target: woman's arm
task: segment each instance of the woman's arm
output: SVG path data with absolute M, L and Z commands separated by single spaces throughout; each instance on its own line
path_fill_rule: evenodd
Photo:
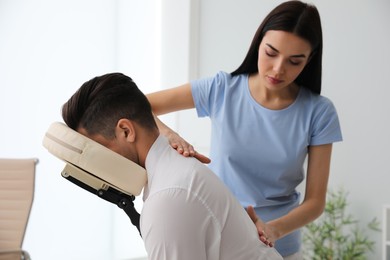
M 188 109 L 195 108 L 194 103 L 192 95 L 190 82 L 189 83 L 173 88 L 159 91 L 146 95 L 152 107 L 153 113 L 158 116 L 159 115 L 166 114 L 172 112 Z
M 194 108 L 195 107 L 192 95 L 190 82 L 181 86 L 174 88 L 160 91 L 146 95 L 152 107 L 156 122 L 159 129 L 162 134 L 167 137 L 172 147 L 185 156 L 191 156 L 196 158 L 203 163 L 210 163 L 210 159 L 203 155 L 196 152 L 192 145 L 182 138 L 174 131 L 162 122 L 157 116 L 160 115 L 182 110 Z
M 309 146 L 308 163 L 305 194 L 303 202 L 296 208 L 286 215 L 274 220 L 270 221 L 265 224 L 260 220 L 256 224 L 258 231 L 262 231 L 267 240 L 273 243 L 278 239 L 299 228 L 300 228 L 313 221 L 321 215 L 325 207 L 327 189 L 330 167 L 332 144 L 325 144 L 327 145 Z M 257 219 L 256 217 L 251 216 L 252 220 Z

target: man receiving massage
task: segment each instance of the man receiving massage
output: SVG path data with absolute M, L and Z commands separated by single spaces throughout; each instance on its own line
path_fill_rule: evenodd
M 149 260 L 165 260 L 239 259 L 282 259 L 275 249 L 266 245 L 260 241 L 255 225 L 244 209 L 213 172 L 195 158 L 184 157 L 177 153 L 160 133 L 154 120 L 150 104 L 145 96 L 138 88 L 131 78 L 120 73 L 110 73 L 92 79 L 84 83 L 63 106 L 62 115 L 65 122 L 69 127 L 94 140 L 146 169 L 148 181 L 144 189 L 144 205 L 141 213 L 140 228 Z

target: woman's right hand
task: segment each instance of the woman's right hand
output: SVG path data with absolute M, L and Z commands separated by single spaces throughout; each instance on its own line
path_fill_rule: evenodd
M 175 132 L 171 131 L 166 136 L 171 146 L 179 153 L 186 157 L 193 157 L 200 161 L 201 162 L 207 164 L 211 162 L 211 160 L 206 156 L 197 152 L 191 144 L 190 144 Z
M 162 90 L 157 92 L 148 94 L 147 97 L 152 107 L 154 115 L 156 122 L 161 134 L 168 138 L 170 145 L 175 149 L 181 154 L 186 157 L 193 157 L 203 163 L 210 163 L 211 161 L 209 158 L 195 151 L 194 147 L 182 138 L 174 131 L 158 119 L 157 115 L 167 114 L 171 112 L 178 111 L 186 109 L 191 109 L 195 107 L 192 95 L 190 82 L 183 85 L 175 88 Z

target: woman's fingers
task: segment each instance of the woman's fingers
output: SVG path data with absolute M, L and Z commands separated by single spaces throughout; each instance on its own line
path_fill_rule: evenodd
M 176 149 L 179 154 L 181 154 L 186 157 L 193 157 L 203 163 L 210 163 L 211 161 L 208 157 L 195 151 L 194 147 L 182 138 L 176 133 L 171 133 L 168 138 L 170 145 L 175 149 Z

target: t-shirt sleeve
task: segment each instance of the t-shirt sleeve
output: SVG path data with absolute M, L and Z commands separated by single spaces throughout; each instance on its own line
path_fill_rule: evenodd
M 159 192 L 149 197 L 145 202 L 141 216 L 141 231 L 148 257 L 149 260 L 179 260 L 183 259 L 190 260 L 199 260 L 208 259 L 209 255 L 220 251 L 211 249 L 209 245 L 215 245 L 219 250 L 218 239 L 214 236 L 219 233 L 203 204 L 185 190 L 178 188 L 171 188 Z M 210 250 L 214 251 L 211 254 Z
M 315 120 L 313 121 L 311 138 L 310 145 L 320 145 L 332 143 L 342 141 L 342 134 L 339 120 L 337 112 L 335 107 L 332 102 L 328 99 L 322 96 L 322 101 L 321 105 L 316 113 Z
M 199 117 L 210 117 L 220 108 L 222 103 L 224 99 L 224 95 L 226 83 L 228 78 L 232 76 L 225 72 L 219 72 L 213 77 L 212 77 L 191 81 L 191 89 L 194 102 L 197 113 Z

